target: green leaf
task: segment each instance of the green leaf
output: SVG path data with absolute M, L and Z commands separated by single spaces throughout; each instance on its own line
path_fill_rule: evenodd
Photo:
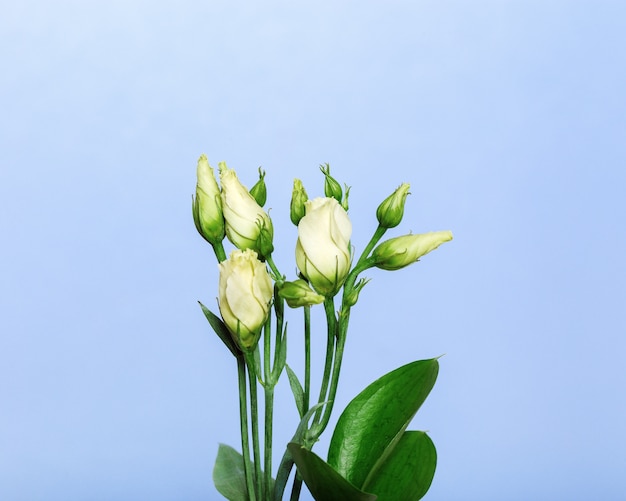
M 241 353 L 230 333 L 230 332 L 220 317 L 214 314 L 200 302 L 198 301 L 205 316 L 215 332 L 235 357 L 241 356 Z
M 230 501 L 248 501 L 248 497 L 246 485 L 245 473 L 243 456 L 230 446 L 224 444 L 220 444 L 213 472 L 213 479 L 216 489 L 225 497 Z
M 288 480 L 294 462 L 289 448 L 286 448 L 279 467 L 277 471 L 274 492 L 274 501 L 280 501 Z M 291 441 L 292 443 L 301 444 L 304 442 L 304 436 L 308 428 L 308 422 L 318 409 L 327 404 L 327 402 L 323 402 L 315 405 L 303 416 Z
M 282 334 L 280 338 L 281 339 L 276 341 L 279 342 L 278 351 L 276 358 L 275 358 L 271 373 L 271 381 L 273 385 L 276 385 L 279 379 L 282 372 L 286 365 L 287 351 L 287 330 L 285 326 Z
M 299 472 L 311 493 L 316 501 L 375 501 L 378 497 L 372 494 L 366 493 L 360 490 L 345 479 L 317 455 L 298 444 L 293 443 L 289 443 L 287 447 L 291 453 Z
M 327 462 L 355 486 L 366 488 L 370 478 L 375 478 L 377 471 L 394 449 L 408 425 L 434 385 L 438 371 L 438 363 L 436 359 L 431 359 L 410 363 L 383 376 L 370 385 L 354 399 L 350 402 L 340 417 L 332 437 Z
M 367 483 L 367 490 L 376 493 L 379 501 L 395 501 L 399 500 L 416 501 L 422 498 L 428 490 L 434 476 L 437 461 L 435 445 L 425 432 L 419 431 L 405 431 L 393 450 Z
M 298 412 L 302 419 L 304 412 L 304 391 L 300 382 L 299 381 L 297 376 L 289 366 L 290 365 L 285 366 L 287 372 L 289 383 L 294 397 Z

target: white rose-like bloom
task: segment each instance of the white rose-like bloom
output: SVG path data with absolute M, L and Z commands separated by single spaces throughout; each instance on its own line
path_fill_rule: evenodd
M 224 162 L 219 162 L 219 169 L 222 191 L 223 213 L 226 223 L 225 230 L 228 238 L 238 249 L 253 249 L 260 254 L 267 253 L 267 249 L 261 249 L 269 239 L 270 246 L 273 235 L 273 228 L 271 220 L 267 213 L 260 207 L 253 197 L 238 179 L 235 171 L 228 168 Z M 260 232 L 264 231 L 265 239 L 259 239 Z
M 273 292 L 273 285 L 265 264 L 258 259 L 256 252 L 246 248 L 246 250 L 233 250 L 228 260 L 219 263 L 219 307 L 221 315 L 233 338 L 240 348 L 245 351 L 251 350 L 256 346 L 263 326 L 268 316 Z
M 328 297 L 333 296 L 341 287 L 349 271 L 351 263 L 350 241 L 352 230 L 352 225 L 346 212 L 336 199 L 327 197 L 308 200 L 305 204 L 305 213 L 298 225 L 298 238 L 296 246 L 296 262 L 299 269 L 318 293 Z

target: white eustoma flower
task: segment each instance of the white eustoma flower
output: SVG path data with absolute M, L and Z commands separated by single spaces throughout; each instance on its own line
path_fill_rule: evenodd
M 273 285 L 265 264 L 259 260 L 255 251 L 247 250 L 233 250 L 228 260 L 219 263 L 219 309 L 224 321 L 235 341 L 242 350 L 249 351 L 256 346 L 263 326 L 269 314 L 271 301 L 273 293 Z
M 270 218 L 239 180 L 234 170 L 228 168 L 224 162 L 219 162 L 219 168 L 222 191 L 223 212 L 226 223 L 225 231 L 229 240 L 239 249 L 252 249 L 265 258 L 272 252 L 273 226 Z
M 351 263 L 351 255 L 350 242 L 352 227 L 350 220 L 346 212 L 336 199 L 328 197 L 309 200 L 305 203 L 305 213 L 298 225 L 298 238 L 296 246 L 296 262 L 299 269 L 318 293 L 328 297 L 335 295 L 342 285 L 349 271 Z
M 435 249 L 445 242 L 452 240 L 453 236 L 451 231 L 437 231 L 423 234 L 411 234 L 390 239 L 382 243 L 374 249 L 372 256 L 375 260 L 375 266 L 382 269 L 389 270 L 396 270 L 407 266 L 417 261 L 421 257 Z

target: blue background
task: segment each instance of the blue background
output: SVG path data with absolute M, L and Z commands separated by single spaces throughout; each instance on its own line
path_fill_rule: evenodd
M 296 231 L 289 221 L 288 206 L 294 176 L 302 179 L 311 197 L 322 195 L 321 163 L 330 162 L 333 176 L 351 186 L 350 213 L 354 228 L 353 244 L 358 254 L 374 231 L 376 206 L 403 181 L 412 185 L 404 222 L 389 235 L 451 228 L 456 238 L 404 271 L 366 273 L 372 279 L 353 312 L 342 382 L 337 399 L 338 410 L 371 381 L 405 362 L 444 354 L 438 384 L 410 427 L 428 430 L 439 451 L 438 471 L 427 499 L 434 501 L 620 500 L 626 493 L 625 187 L 626 176 L 626 5 L 619 1 L 411 1 L 279 2 L 155 1 L 21 1 L 2 5 L 0 36 L 0 499 L 13 501 L 154 500 L 219 500 L 210 475 L 219 441 L 238 447 L 235 363 L 204 320 L 197 299 L 216 310 L 217 268 L 210 249 L 194 230 L 190 208 L 197 156 L 205 152 L 214 166 L 224 159 L 250 187 L 261 165 L 267 172 L 270 211 L 276 228 L 276 260 L 282 271 L 293 278 Z M 287 383 L 282 379 L 277 404 L 277 450 L 291 436 L 297 418 Z M 290 361 L 300 368 L 299 316 L 291 317 Z M 324 331 L 318 315 L 314 359 L 322 364 Z M 314 450 L 325 456 L 327 436 Z

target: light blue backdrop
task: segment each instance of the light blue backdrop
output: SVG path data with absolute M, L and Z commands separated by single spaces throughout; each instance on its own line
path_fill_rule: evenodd
M 251 187 L 261 165 L 265 170 L 276 233 L 276 262 L 293 277 L 295 233 L 287 212 L 293 178 L 300 176 L 312 197 L 323 193 L 319 163 L 330 162 L 334 177 L 352 186 L 350 211 L 357 253 L 375 230 L 375 206 L 404 180 L 412 185 L 404 223 L 390 235 L 451 228 L 456 238 L 403 272 L 373 271 L 353 316 L 337 410 L 373 379 L 404 363 L 445 353 L 436 387 L 410 427 L 429 430 L 439 452 L 438 470 L 427 499 L 434 501 L 620 500 L 626 491 L 625 191 L 626 181 L 626 5 L 619 1 L 430 1 L 269 2 L 161 1 L 51 2 L 27 0 L 3 4 L 0 25 L 0 499 L 12 501 L 218 500 L 210 474 L 219 441 L 238 446 L 236 372 L 232 359 L 209 328 L 195 301 L 215 307 L 217 271 L 213 255 L 194 230 L 190 209 L 197 157 L 204 151 L 214 165 L 225 159 Z M 291 436 L 296 415 L 285 381 L 279 388 L 277 448 Z M 291 358 L 298 366 L 298 328 L 294 319 Z M 323 332 L 314 355 L 321 366 Z M 314 449 L 325 456 L 328 437 Z

